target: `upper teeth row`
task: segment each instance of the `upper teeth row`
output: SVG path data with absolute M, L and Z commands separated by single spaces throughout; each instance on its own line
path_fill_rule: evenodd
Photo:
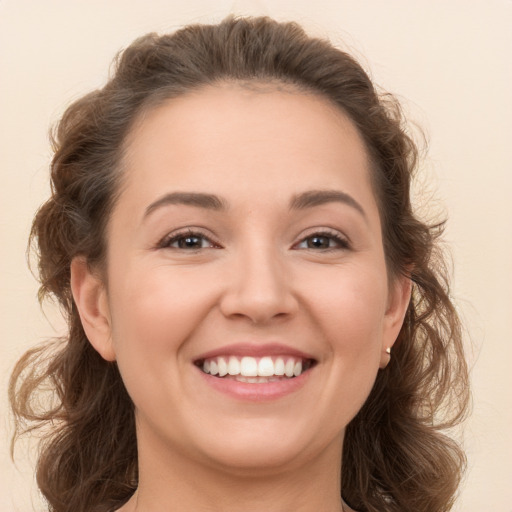
M 218 375 L 222 377 L 226 375 L 240 375 L 250 377 L 263 376 L 261 377 L 276 376 L 296 377 L 302 373 L 302 360 L 291 357 L 287 358 L 279 357 L 275 358 L 269 357 L 256 358 L 247 356 L 240 358 L 233 356 L 228 357 L 218 357 L 205 360 L 202 366 L 203 371 L 212 375 Z

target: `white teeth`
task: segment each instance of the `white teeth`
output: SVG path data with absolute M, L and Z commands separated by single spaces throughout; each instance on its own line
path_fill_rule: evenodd
M 286 362 L 285 367 L 285 375 L 288 377 L 293 377 L 294 375 L 294 371 L 295 361 L 292 359 L 290 359 Z M 210 372 L 211 373 L 212 373 L 211 369 Z
M 228 371 L 229 375 L 236 375 L 240 374 L 240 361 L 235 357 L 231 356 L 229 359 L 228 367 Z M 208 373 L 207 370 L 206 373 Z
M 203 372 L 212 375 L 221 377 L 230 376 L 241 382 L 269 382 L 282 380 L 284 377 L 291 378 L 300 376 L 303 372 L 303 361 L 295 357 L 275 357 L 267 356 L 259 358 L 247 356 L 240 358 L 236 356 L 223 356 L 203 360 L 202 368 Z
M 277 358 L 274 367 L 274 374 L 278 376 L 280 376 L 284 375 L 285 371 L 285 367 L 284 360 L 281 358 Z
M 221 377 L 225 376 L 228 372 L 228 367 L 227 363 L 225 359 L 221 357 L 219 357 L 218 360 L 218 364 L 219 376 Z
M 274 364 L 271 358 L 269 357 L 265 357 L 261 358 L 258 364 L 258 375 L 261 376 L 270 376 L 274 375 Z
M 258 376 L 258 364 L 255 358 L 251 357 L 243 357 L 241 361 L 240 367 L 240 371 L 241 375 L 248 377 L 253 377 Z
M 213 360 L 211 360 L 210 363 L 210 372 L 208 372 L 212 375 L 217 375 L 218 373 L 218 364 Z

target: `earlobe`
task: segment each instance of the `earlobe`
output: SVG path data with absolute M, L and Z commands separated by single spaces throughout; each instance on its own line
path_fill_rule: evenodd
M 406 276 L 399 276 L 394 280 L 390 294 L 384 321 L 384 330 L 381 351 L 381 358 L 380 369 L 385 368 L 389 362 L 391 357 L 391 349 L 397 338 L 401 330 L 410 301 L 412 289 L 412 282 L 410 278 Z
M 115 361 L 115 351 L 112 343 L 110 313 L 107 298 L 106 289 L 102 280 L 94 273 L 90 269 L 84 257 L 76 257 L 72 260 L 71 267 L 71 287 L 73 298 L 78 309 L 83 328 L 90 343 L 103 358 L 108 361 Z

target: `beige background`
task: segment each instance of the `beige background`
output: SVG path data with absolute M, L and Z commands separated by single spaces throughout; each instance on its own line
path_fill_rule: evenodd
M 429 155 L 423 164 L 425 180 L 417 190 L 428 203 L 449 213 L 447 237 L 455 265 L 454 294 L 467 323 L 475 409 L 465 432 L 470 468 L 456 511 L 463 512 L 512 512 L 512 209 L 512 59 L 512 0 L 286 0 L 241 2 L 213 0 L 0 0 L 0 177 L 1 276 L 0 311 L 2 337 L 0 347 L 0 509 L 5 512 L 42 510 L 33 484 L 29 445 L 20 445 L 14 466 L 8 456 L 9 421 L 5 393 L 9 371 L 25 349 L 55 332 L 62 323 L 50 307 L 45 318 L 36 301 L 37 284 L 25 265 L 25 245 L 33 212 L 48 194 L 47 169 L 50 153 L 46 131 L 70 101 L 105 81 L 109 63 L 116 51 L 147 31 L 167 31 L 194 21 L 217 21 L 229 13 L 266 14 L 303 23 L 313 33 L 330 37 L 356 53 L 380 85 L 402 97 L 407 113 L 429 133 Z M 432 189 L 437 199 L 433 204 L 428 197 Z

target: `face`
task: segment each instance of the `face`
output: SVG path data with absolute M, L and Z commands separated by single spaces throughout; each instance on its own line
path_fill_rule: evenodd
M 363 142 L 351 121 L 323 98 L 292 91 L 250 91 L 234 85 L 204 89 L 170 101 L 145 114 L 129 136 L 124 162 L 124 184 L 107 229 L 108 250 L 104 281 L 74 268 L 74 292 L 89 339 L 105 359 L 116 360 L 128 391 L 135 403 L 139 449 L 183 457 L 203 464 L 239 470 L 305 463 L 330 452 L 339 461 L 344 429 L 364 403 L 398 333 L 407 302 L 406 285 L 396 282 L 389 283 L 384 257 L 379 214 L 370 179 L 368 159 Z

